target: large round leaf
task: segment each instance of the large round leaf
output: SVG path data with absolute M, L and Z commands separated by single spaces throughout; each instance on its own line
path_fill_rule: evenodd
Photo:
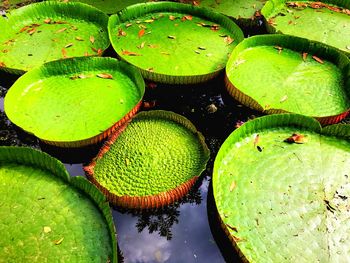
M 226 70 L 227 80 L 227 87 L 231 95 L 249 107 L 268 113 L 291 112 L 315 117 L 323 124 L 338 122 L 347 115 L 350 108 L 350 61 L 342 52 L 323 44 L 292 36 L 274 34 L 276 35 L 261 35 L 246 39 L 235 48 L 227 64 Z
M 145 84 L 138 70 L 124 62 L 117 61 L 117 59 L 93 57 L 88 58 L 82 57 L 47 63 L 40 67 L 30 71 L 18 79 L 6 94 L 4 103 L 5 113 L 12 122 L 26 131 L 33 134 L 43 141 L 57 146 L 70 147 L 77 147 L 96 143 L 105 138 L 138 110 L 144 93 Z
M 153 208 L 167 205 L 181 198 L 188 192 L 204 169 L 209 158 L 209 151 L 202 136 L 188 119 L 172 112 L 164 111 L 139 112 L 128 125 L 113 135 L 97 156 L 85 169 L 88 178 L 100 188 L 107 196 L 110 202 L 118 206 L 133 208 Z
M 144 77 L 158 82 L 187 84 L 205 81 L 213 77 L 223 69 L 234 46 L 243 39 L 243 34 L 237 25 L 228 18 L 211 10 L 185 4 L 166 2 L 159 2 L 134 5 L 127 8 L 110 17 L 108 28 L 112 44 L 118 55 L 123 59 L 141 69 Z
M 314 119 L 300 115 L 288 114 L 279 114 L 259 118 L 249 122 L 233 132 L 222 145 L 215 160 L 213 175 L 213 188 L 216 205 L 224 228 L 233 243 L 246 261 L 253 262 L 341 262 L 348 260 L 350 253 L 350 214 L 349 210 L 350 190 L 349 172 L 350 168 L 350 126 L 339 124 L 322 129 Z
M 70 177 L 62 163 L 46 154 L 29 148 L 11 147 L 0 147 L 0 197 L 1 201 L 0 218 L 0 231 L 2 236 L 0 240 L 0 258 L 7 262 L 117 262 L 116 239 L 111 211 L 102 193 L 83 177 Z
M 16 74 L 20 74 L 46 62 L 71 57 L 102 55 L 102 52 L 109 46 L 109 42 L 107 30 L 108 16 L 101 11 L 88 5 L 80 3 L 63 3 L 51 1 L 46 2 L 31 4 L 18 9 L 10 13 L 8 20 L 0 16 L 0 26 L 2 29 L 0 36 L 0 69 Z
M 275 32 L 303 37 L 325 43 L 340 49 L 350 55 L 350 2 L 341 0 L 313 1 L 297 1 L 295 2 L 283 0 L 269 0 L 261 11 L 267 21 L 267 27 L 270 32 Z

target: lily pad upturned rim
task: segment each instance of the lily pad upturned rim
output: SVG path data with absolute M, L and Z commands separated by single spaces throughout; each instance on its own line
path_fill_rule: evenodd
M 222 144 L 215 158 L 213 168 L 212 184 L 214 201 L 218 187 L 214 186 L 219 184 L 218 177 L 220 167 L 220 163 L 227 154 L 227 152 L 232 146 L 236 147 L 235 144 L 248 136 L 248 135 L 257 134 L 261 131 L 271 128 L 293 127 L 297 129 L 302 129 L 317 133 L 320 135 L 335 137 L 341 139 L 350 140 L 350 125 L 346 124 L 335 124 L 324 127 L 316 120 L 314 118 L 298 114 L 288 113 L 280 113 L 282 114 L 266 115 L 249 121 L 231 133 Z M 217 209 L 217 214 L 220 224 L 226 235 L 229 239 L 232 246 L 238 253 L 243 262 L 250 262 L 247 257 L 243 254 L 238 245 L 239 242 L 244 242 L 244 240 L 237 239 L 232 233 L 232 230 L 237 233 L 236 228 L 225 223 L 225 216 L 221 216 L 219 209 Z M 231 188 L 232 186 L 227 185 L 227 188 Z M 214 205 L 218 208 L 218 204 Z
M 235 58 L 242 50 L 260 45 L 277 46 L 284 47 L 301 53 L 311 51 L 312 54 L 330 61 L 340 68 L 344 77 L 344 85 L 347 93 L 350 98 L 350 60 L 346 55 L 336 48 L 330 46 L 317 41 L 313 41 L 303 38 L 285 34 L 267 34 L 265 35 L 258 35 L 247 38 L 236 46 L 231 54 L 226 66 L 226 73 L 228 66 L 229 68 Z M 255 100 L 235 87 L 226 74 L 225 75 L 225 84 L 227 90 L 231 96 L 246 106 L 267 114 L 290 113 L 286 111 L 278 108 L 272 108 L 266 109 Z M 350 113 L 350 108 L 347 108 L 344 112 L 330 116 L 309 116 L 318 120 L 323 125 L 335 124 L 344 119 Z
M 119 57 L 121 57 L 116 50 L 119 46 L 112 33 L 112 28 L 129 20 L 154 12 L 173 12 L 184 13 L 204 18 L 225 27 L 227 29 L 234 34 L 234 40 L 240 43 L 244 38 L 243 32 L 241 29 L 235 22 L 226 16 L 220 13 L 218 13 L 208 8 L 195 6 L 193 5 L 167 1 L 162 1 L 158 2 L 151 2 L 135 4 L 127 7 L 114 14 L 109 17 L 108 28 L 109 36 L 112 46 Z M 206 74 L 195 76 L 197 75 L 171 75 L 156 73 L 146 69 L 139 68 L 145 79 L 168 84 L 195 84 L 205 82 L 217 76 L 224 68 Z
M 26 147 L 4 146 L 0 146 L 0 163 L 3 162 L 10 163 L 10 162 L 36 167 L 39 169 L 46 170 L 81 192 L 94 202 L 102 214 L 107 223 L 110 236 L 112 243 L 111 245 L 113 256 L 110 260 L 114 263 L 118 262 L 116 231 L 110 207 L 106 198 L 99 190 L 97 187 L 92 184 L 82 176 L 76 176 L 74 177 L 70 176 L 65 167 L 60 161 L 46 153 L 32 148 Z
M 106 152 L 108 152 L 111 146 L 118 138 L 121 133 L 125 130 L 132 119 L 122 127 L 112 134 L 101 149 L 95 158 L 87 165 L 83 167 L 86 177 L 93 183 L 106 195 L 108 200 L 115 206 L 124 208 L 145 210 L 163 207 L 172 203 L 180 199 L 189 192 L 205 169 L 210 156 L 210 151 L 205 142 L 205 138 L 187 118 L 172 111 L 158 110 L 154 110 L 150 111 L 141 111 L 132 118 L 141 118 L 144 116 L 148 118 L 162 118 L 166 120 L 174 121 L 183 126 L 196 135 L 202 147 L 204 154 L 203 158 L 205 161 L 201 166 L 199 174 L 193 177 L 193 178 L 171 190 L 154 195 L 142 196 L 118 196 L 112 193 L 98 182 L 94 175 L 94 168 L 98 160 L 102 158 Z
M 31 79 L 33 75 L 42 75 L 46 77 L 55 75 L 81 73 L 81 71 L 85 71 L 92 67 L 96 66 L 96 69 L 109 67 L 113 70 L 120 70 L 127 75 L 134 82 L 140 93 L 139 101 L 122 119 L 118 120 L 109 128 L 90 138 L 82 138 L 81 140 L 61 141 L 38 137 L 39 139 L 47 144 L 58 147 L 71 148 L 76 148 L 96 144 L 100 142 L 109 136 L 140 110 L 142 104 L 142 100 L 145 90 L 145 83 L 139 71 L 134 67 L 125 62 L 117 60 L 118 59 L 107 57 L 77 57 L 63 60 L 59 60 L 48 62 L 31 70 L 19 78 L 13 85 L 13 86 L 20 81 L 27 81 Z M 5 114 L 8 102 L 5 95 L 4 106 Z M 35 136 L 36 136 L 35 132 L 31 131 L 25 131 Z M 13 120 L 12 122 L 19 127 L 22 126 Z M 9 93 L 12 87 L 11 86 L 8 93 Z
M 272 25 L 268 23 L 268 19 L 273 13 L 273 12 L 281 6 L 284 6 L 287 2 L 291 2 L 293 1 L 285 0 L 268 0 L 265 4 L 261 10 L 261 12 L 264 18 L 265 22 L 265 26 L 268 32 L 271 33 L 275 33 L 279 34 L 282 33 L 278 30 Z M 345 8 L 350 9 L 350 2 L 345 0 L 323 0 L 320 2 L 333 5 L 334 5 Z M 294 1 L 297 2 L 319 2 L 318 0 L 302 0 L 300 1 Z M 350 51 L 348 52 L 342 50 L 342 53 L 343 52 L 349 56 L 350 56 Z
M 58 1 L 53 1 L 49 0 L 51 1 L 46 1 L 33 3 L 26 5 L 14 10 L 7 14 L 7 18 L 0 16 L 0 26 L 2 30 L 11 31 L 10 23 L 16 24 L 20 24 L 27 20 L 31 21 L 34 18 L 43 16 L 49 16 L 53 14 L 58 14 L 63 17 L 67 16 L 76 19 L 84 15 L 87 19 L 92 19 L 103 26 L 107 30 L 109 16 L 105 13 L 97 8 L 90 5 L 79 2 L 68 2 L 66 3 Z M 24 74 L 27 71 L 20 67 L 16 68 L 11 68 L 4 66 L 6 67 L 0 67 L 0 69 L 11 74 L 20 75 Z M 110 46 L 110 42 L 109 38 L 106 38 L 106 45 L 102 48 L 102 52 L 106 50 Z M 61 58 L 57 58 L 57 60 L 64 60 Z M 94 55 L 98 56 L 99 54 Z M 62 12 L 61 14 L 58 12 Z

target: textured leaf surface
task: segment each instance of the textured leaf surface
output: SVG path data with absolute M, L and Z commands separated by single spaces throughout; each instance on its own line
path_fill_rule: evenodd
M 5 111 L 10 120 L 18 126 L 44 140 L 62 142 L 71 142 L 88 139 L 100 134 L 122 119 L 141 101 L 144 91 L 144 83 L 140 73 L 129 65 L 111 58 L 94 58 L 90 57 L 51 62 L 44 65 L 23 75 L 9 90 L 5 98 Z
M 229 82 L 241 92 L 259 104 L 262 110 L 276 109 L 316 117 L 332 116 L 345 112 L 350 108 L 349 91 L 349 59 L 344 55 L 327 47 L 298 38 L 281 35 L 267 35 L 252 37 L 243 41 L 234 51 L 227 64 L 226 72 Z M 246 104 L 251 103 L 246 100 Z
M 209 157 L 209 151 L 202 136 L 188 120 L 178 114 L 162 111 L 156 111 L 152 112 L 142 112 L 137 115 L 111 146 L 108 152 L 98 159 L 94 168 L 94 177 L 101 185 L 117 196 L 147 196 L 169 191 L 199 175 L 204 170 Z
M 277 0 L 271 0 L 273 1 L 268 1 L 262 10 L 262 13 L 269 22 L 268 25 L 268 29 L 272 32 L 276 32 L 298 36 L 322 42 L 338 48 L 349 54 L 350 50 L 347 48 L 350 44 L 350 2 L 338 0 L 322 1 L 320 3 L 325 3 L 335 8 L 340 8 L 343 10 L 348 10 L 348 14 L 342 11 L 336 12 L 327 8 L 311 8 L 310 6 L 301 8 L 293 8 L 287 4 L 293 1 Z M 297 3 L 312 4 L 312 1 L 296 1 Z
M 228 57 L 234 46 L 243 39 L 242 31 L 229 19 L 212 11 L 188 5 L 176 3 L 149 3 L 132 6 L 111 17 L 109 23 L 109 32 L 112 44 L 118 55 L 128 62 L 142 69 L 145 77 L 154 79 L 157 73 L 160 82 L 168 82 L 168 78 L 179 78 L 189 77 L 187 79 L 204 78 L 221 70 L 225 67 Z M 130 52 L 138 54 L 130 57 Z M 229 36 L 232 42 L 227 41 Z
M 1 68 L 10 72 L 18 74 L 29 70 L 46 62 L 69 57 L 90 56 L 97 56 L 99 49 L 104 50 L 109 46 L 109 42 L 107 30 L 108 16 L 95 8 L 81 3 L 63 3 L 47 1 L 45 2 L 32 4 L 15 10 L 9 15 L 9 19 L 2 21 L 2 32 L 0 36 L 0 61 L 4 64 Z M 89 40 L 89 36 L 94 36 L 96 40 L 93 44 Z M 77 41 L 77 37 L 81 39 Z
M 116 243 L 114 229 L 109 208 L 100 192 L 85 179 L 81 178 L 74 178 L 72 183 L 63 165 L 47 155 L 28 148 L 0 147 L 0 192 L 1 202 L 0 217 L 1 221 L 0 226 L 2 237 L 0 241 L 0 258 L 10 262 L 18 262 L 18 260 L 29 262 L 116 262 Z
M 221 218 L 225 227 L 246 259 L 251 262 L 340 262 L 344 259 L 349 257 L 350 245 L 348 235 L 350 227 L 349 199 L 350 191 L 349 173 L 350 165 L 350 148 L 349 133 L 344 137 L 344 132 L 349 131 L 349 126 L 329 126 L 325 135 L 315 120 L 299 115 L 283 114 L 262 117 L 250 122 L 233 132 L 223 144 L 215 160 L 213 180 L 214 197 Z M 307 142 L 300 144 L 283 142 L 293 133 L 303 134 L 307 138 Z M 258 151 L 254 144 L 254 139 L 258 133 L 260 138 L 258 145 L 263 151 Z M 235 188 L 231 188 L 232 182 L 236 183 Z

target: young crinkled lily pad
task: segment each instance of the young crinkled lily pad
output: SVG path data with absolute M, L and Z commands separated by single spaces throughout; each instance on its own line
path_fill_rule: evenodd
M 228 57 L 232 50 L 243 38 L 243 34 L 240 28 L 231 20 L 225 16 L 208 9 L 185 4 L 166 2 L 136 4 L 127 8 L 110 17 L 108 28 L 112 45 L 119 56 L 124 60 L 140 68 L 144 77 L 154 81 L 171 84 L 186 84 L 202 82 L 214 77 L 225 67 Z
M 109 42 L 107 30 L 108 16 L 101 11 L 91 6 L 80 3 L 65 3 L 54 1 L 46 1 L 41 3 L 36 3 L 25 6 L 11 12 L 7 19 L 0 17 L 0 26 L 2 30 L 0 36 L 0 69 L 16 74 L 21 74 L 37 66 L 50 61 L 72 57 L 89 56 L 101 56 L 105 49 L 109 46 Z
M 265 5 L 261 11 L 267 22 L 267 28 L 269 32 L 275 33 L 275 32 L 303 37 L 313 40 L 319 41 L 337 48 L 350 55 L 350 1 L 335 0 L 317 1 L 297 1 L 275 0 L 270 0 Z
M 5 97 L 4 103 L 5 113 L 12 122 L 26 131 L 33 134 L 46 143 L 61 147 L 79 147 L 100 142 L 108 136 L 139 110 L 146 85 L 139 71 L 130 65 L 112 58 L 83 57 L 50 62 L 30 71 L 19 78 L 9 90 Z
M 229 93 L 237 100 L 249 107 L 269 114 L 273 113 L 292 112 L 317 118 L 323 124 L 329 124 L 338 122 L 348 115 L 350 107 L 350 59 L 339 50 L 318 42 L 310 41 L 306 39 L 279 34 L 255 36 L 246 39 L 237 46 L 232 53 L 226 67 L 226 83 Z
M 0 258 L 7 262 L 106 262 L 117 263 L 117 253 L 116 234 L 110 209 L 103 194 L 93 185 L 83 177 L 70 177 L 62 163 L 46 154 L 29 148 L 19 147 L 0 147 L 0 197 L 1 201 L 0 218 L 0 230 L 2 237 L 0 241 Z
M 93 162 L 88 165 L 84 169 L 89 180 L 96 184 L 113 204 L 122 207 L 144 209 L 159 207 L 170 204 L 184 196 L 190 189 L 205 168 L 209 157 L 209 151 L 202 136 L 188 119 L 175 113 L 166 111 L 150 111 L 138 113 L 127 126 L 112 135 Z
M 245 124 L 233 132 L 222 145 L 215 159 L 213 174 L 213 190 L 216 206 L 225 231 L 245 262 L 341 262 L 350 256 L 350 214 L 349 210 L 350 190 L 350 126 L 339 124 L 328 126 L 322 129 L 319 123 L 312 118 L 294 114 L 278 114 L 258 118 Z

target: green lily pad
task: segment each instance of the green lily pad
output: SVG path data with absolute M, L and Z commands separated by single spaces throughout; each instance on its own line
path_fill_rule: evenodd
M 150 2 L 147 0 L 69 0 L 72 2 L 81 2 L 94 6 L 104 12 L 108 14 L 113 14 L 121 10 L 122 9 L 134 4 L 141 3 Z
M 124 60 L 140 68 L 144 77 L 154 81 L 173 84 L 186 84 L 202 82 L 214 77 L 223 69 L 232 50 L 243 38 L 243 34 L 240 28 L 228 18 L 211 10 L 181 3 L 159 2 L 133 5 L 110 17 L 108 28 L 112 45 L 119 56 Z
M 341 262 L 350 255 L 350 215 L 349 211 L 350 189 L 350 126 L 338 124 L 321 129 L 320 125 L 312 118 L 294 114 L 280 114 L 263 117 L 250 121 L 233 132 L 222 145 L 214 162 L 213 181 L 214 196 L 223 227 L 234 245 L 240 252 L 246 262 Z M 304 139 L 291 141 L 292 134 L 297 134 Z
M 126 63 L 110 58 L 88 57 L 76 58 L 50 62 L 30 71 L 19 78 L 9 90 L 5 97 L 4 104 L 5 113 L 13 123 L 47 143 L 62 147 L 78 147 L 96 143 L 104 139 L 134 114 L 138 111 L 144 93 L 145 85 L 139 71 Z
M 0 36 L 0 69 L 16 74 L 20 74 L 44 63 L 55 60 L 72 57 L 102 55 L 103 51 L 109 46 L 109 42 L 107 30 L 108 16 L 104 13 L 95 8 L 85 4 L 79 3 L 64 3 L 49 1 L 40 3 L 36 3 L 25 6 L 11 12 L 8 19 L 0 17 L 0 26 L 2 29 Z
M 273 113 L 292 112 L 317 118 L 323 124 L 337 123 L 348 114 L 350 107 L 350 60 L 346 55 L 336 49 L 321 43 L 310 41 L 306 39 L 284 35 L 275 34 L 256 36 L 246 39 L 235 48 L 227 64 L 226 71 L 227 79 L 227 88 L 231 95 L 245 105 L 252 108 L 269 114 Z
M 1 200 L 0 219 L 0 230 L 2 237 L 0 241 L 0 258 L 10 262 L 117 262 L 116 239 L 115 229 L 110 209 L 103 195 L 97 188 L 82 177 L 70 177 L 62 163 L 46 154 L 29 148 L 15 147 L 0 147 L 0 196 Z
M 348 1 L 335 0 L 321 1 L 298 1 L 294 2 L 282 0 L 271 0 L 266 3 L 262 10 L 262 13 L 267 21 L 267 28 L 269 32 L 273 33 L 275 32 L 303 37 L 313 40 L 322 42 L 340 49 L 349 55 L 350 55 L 350 2 Z
M 101 150 L 97 157 L 88 166 L 84 167 L 88 179 L 98 186 L 112 204 L 123 207 L 147 209 L 159 207 L 170 204 L 184 196 L 190 189 L 205 168 L 209 157 L 209 151 L 202 135 L 187 118 L 172 112 L 160 111 L 139 112 L 127 126 L 115 133 Z
M 235 19 L 237 21 L 241 21 L 245 24 L 251 24 L 254 20 L 257 12 L 261 10 L 267 0 L 219 0 L 221 1 L 215 0 L 201 0 L 196 2 L 200 5 L 198 6 L 204 7 L 211 8 L 218 12 Z

